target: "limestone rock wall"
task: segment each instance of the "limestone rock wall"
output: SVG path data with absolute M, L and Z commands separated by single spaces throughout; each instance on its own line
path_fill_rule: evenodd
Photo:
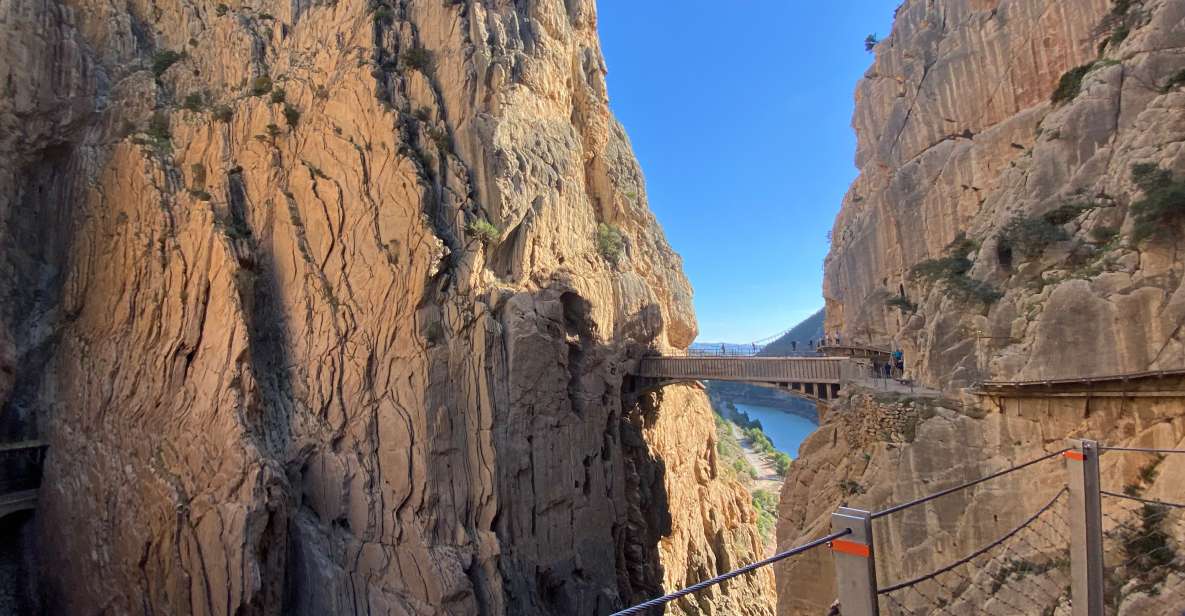
M 1135 164 L 1151 164 L 1184 180 L 1185 92 L 1174 78 L 1185 65 L 1185 4 L 1179 0 L 1142 0 L 1135 2 L 1027 0 L 907 0 L 898 11 L 893 33 L 876 47 L 876 61 L 857 87 L 855 116 L 860 174 L 846 197 L 832 233 L 832 248 L 825 265 L 828 332 L 904 348 L 909 373 L 930 385 L 949 389 L 985 379 L 1003 380 L 1119 373 L 1183 366 L 1181 228 L 1147 241 L 1136 239 L 1133 205 L 1147 195 L 1131 176 Z M 1039 220 L 1049 215 L 1056 221 L 1040 246 L 1008 236 L 1010 222 Z M 965 258 L 962 275 L 911 276 L 915 266 L 941 258 Z M 1088 65 L 1078 95 L 1051 102 L 1062 76 L 1073 68 Z
M 866 391 L 853 391 L 829 412 L 821 428 L 804 441 L 782 490 L 778 524 L 778 545 L 795 546 L 830 532 L 830 515 L 840 505 L 875 511 L 940 491 L 1068 447 L 1068 438 L 1096 438 L 1118 446 L 1178 448 L 1185 444 L 1185 418 L 1178 399 L 1139 398 L 1010 400 L 1002 405 L 975 406 L 943 398 L 919 398 Z M 882 587 L 928 573 L 994 541 L 1047 503 L 1066 483 L 1065 462 L 1058 458 L 874 521 L 878 577 Z M 835 599 L 834 564 L 827 550 L 815 550 L 777 565 L 778 614 L 801 615 L 824 613 Z M 1102 459 L 1102 484 L 1113 491 L 1136 481 L 1141 469 L 1155 461 L 1154 455 L 1114 453 Z M 1167 459 L 1144 493 L 1173 502 L 1169 494 L 1180 494 L 1179 477 L 1185 470 L 1185 460 Z
M 0 400 L 4 433 L 47 438 L 51 445 L 38 517 L 45 607 L 59 613 L 290 614 L 600 614 L 734 564 L 757 552 L 750 502 L 711 471 L 711 421 L 703 394 L 678 391 L 623 408 L 622 390 L 630 362 L 648 348 L 686 347 L 696 334 L 690 287 L 646 204 L 644 182 L 623 130 L 609 114 L 592 1 L 456 2 L 398 0 L 194 1 L 0 0 L 0 329 Z M 752 578 L 748 614 L 769 611 L 768 578 Z M 601 223 L 621 231 L 620 253 L 597 250 Z M 680 607 L 686 614 L 715 613 L 716 597 Z M 672 502 L 701 504 L 692 513 L 663 509 Z

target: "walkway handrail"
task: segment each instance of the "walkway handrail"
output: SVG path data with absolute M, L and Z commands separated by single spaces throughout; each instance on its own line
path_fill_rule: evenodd
M 685 588 L 614 613 L 612 616 L 631 616 L 639 614 L 648 609 L 661 606 L 674 600 L 769 565 L 825 544 L 851 533 L 851 529 L 845 529 L 820 538 L 765 559 L 692 585 Z
M 1185 454 L 1185 450 L 1175 449 L 1138 448 L 1130 447 L 1113 447 L 1100 445 L 1099 448 L 1102 451 L 1115 451 L 1132 452 L 1149 453 L 1172 454 Z
M 1181 504 L 1142 498 L 1131 495 L 1116 493 L 1105 490 L 1100 490 L 1100 493 L 1108 496 L 1135 501 L 1147 504 L 1165 506 L 1173 508 L 1181 508 L 1185 509 L 1185 504 Z
M 885 594 L 912 586 L 942 574 L 966 563 L 998 546 L 1027 527 L 1048 510 L 1069 490 L 1064 486 L 1051 500 L 1023 522 L 995 540 L 968 555 L 930 573 L 877 590 L 877 594 Z
M 956 486 L 876 512 L 872 513 L 870 517 L 875 519 L 889 515 L 961 490 L 1036 464 L 1061 455 L 1071 450 L 1066 448 L 1009 468 L 996 472 L 975 480 Z

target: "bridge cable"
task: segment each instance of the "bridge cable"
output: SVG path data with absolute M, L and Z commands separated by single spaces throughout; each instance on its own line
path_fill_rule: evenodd
M 774 563 L 827 543 L 851 533 L 851 529 L 844 529 L 799 546 L 765 559 L 692 585 L 685 588 L 614 613 L 612 616 L 631 616 L 639 614 L 648 609 L 661 606 L 674 600 Z
M 1151 453 L 1174 454 L 1185 454 L 1185 450 L 1179 449 L 1166 449 L 1146 448 L 1124 447 L 1119 447 L 1103 446 L 1101 445 L 1097 448 L 1101 451 L 1117 451 L 1130 452 Z
M 1071 449 L 1065 448 L 1019 465 L 1008 468 L 972 481 L 937 492 L 908 502 L 893 506 L 871 514 L 871 519 L 876 519 L 941 497 L 952 493 L 1030 466 L 1061 455 Z

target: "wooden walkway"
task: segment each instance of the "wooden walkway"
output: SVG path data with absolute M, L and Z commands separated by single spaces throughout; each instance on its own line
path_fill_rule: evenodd
M 1185 369 L 1164 370 L 1065 378 L 1007 381 L 987 381 L 979 384 L 973 391 L 978 396 L 1008 398 L 1141 398 L 1185 398 Z

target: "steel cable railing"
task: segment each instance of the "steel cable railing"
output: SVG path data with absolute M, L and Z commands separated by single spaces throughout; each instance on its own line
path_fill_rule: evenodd
M 629 616 L 641 614 L 653 608 L 660 608 L 667 603 L 761 568 L 829 543 L 834 540 L 850 534 L 850 530 L 845 529 L 828 535 L 735 570 L 722 574 L 660 597 L 655 598 L 613 614 L 613 616 Z
M 1125 486 L 1122 493 L 1102 489 L 1104 584 L 1105 610 L 1107 614 L 1136 614 L 1152 616 L 1179 616 L 1185 613 L 1185 504 L 1154 499 L 1144 494 L 1159 474 L 1159 466 L 1173 454 L 1185 454 L 1185 450 L 1142 448 L 1100 447 L 1104 451 L 1112 451 L 1155 454 L 1151 463 L 1139 469 L 1137 479 Z
M 1066 597 L 1064 588 L 1069 576 L 1069 524 L 1059 510 L 1066 506 L 1067 488 L 1063 489 L 1033 514 L 1003 535 L 970 553 L 928 573 L 878 589 L 882 613 L 893 615 L 947 614 L 951 616 L 963 616 L 968 613 L 1010 615 L 1015 614 L 1042 613 L 1062 603 Z

